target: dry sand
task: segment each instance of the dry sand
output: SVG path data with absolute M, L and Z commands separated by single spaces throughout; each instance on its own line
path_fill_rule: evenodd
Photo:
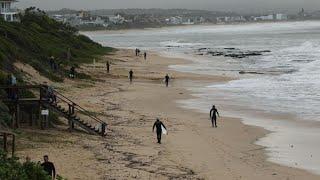
M 237 179 L 268 180 L 272 179 L 297 180 L 303 179 L 307 180 L 319 179 L 320 177 L 302 170 L 282 166 L 267 162 L 264 153 L 264 148 L 253 144 L 258 138 L 263 136 L 268 132 L 260 128 L 243 125 L 239 119 L 220 117 L 218 124 L 219 128 L 211 128 L 208 114 L 199 113 L 177 107 L 176 100 L 191 98 L 189 92 L 183 87 L 183 83 L 195 81 L 199 83 L 218 82 L 231 80 L 225 77 L 210 77 L 186 73 L 182 73 L 168 70 L 168 65 L 188 63 L 185 60 L 161 57 L 153 53 L 149 56 L 147 62 L 141 57 L 135 57 L 132 50 L 120 50 L 111 55 L 107 56 L 96 64 L 85 65 L 79 70 L 92 75 L 97 80 L 66 80 L 64 84 L 54 83 L 57 88 L 80 105 L 96 113 L 109 124 L 107 137 L 103 138 L 79 132 L 68 133 L 66 126 L 62 125 L 48 131 L 42 131 L 31 129 L 25 129 L 18 143 L 20 157 L 30 156 L 33 161 L 40 161 L 43 154 L 49 154 L 50 160 L 55 163 L 58 173 L 69 179 L 216 179 L 220 180 Z M 155 135 L 151 129 L 156 117 L 160 118 L 168 128 L 169 134 L 163 137 L 163 144 L 157 144 Z M 167 72 L 173 77 L 169 88 L 165 87 L 162 80 Z M 36 75 L 29 66 L 23 70 L 29 73 L 29 79 L 38 80 L 44 80 L 40 78 L 31 78 Z M 134 82 L 130 85 L 128 78 L 128 72 L 131 68 L 134 72 Z M 108 59 L 111 63 L 111 74 L 106 73 L 105 63 Z

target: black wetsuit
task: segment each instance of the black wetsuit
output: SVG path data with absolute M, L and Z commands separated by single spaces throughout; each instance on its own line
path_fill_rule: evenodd
M 110 67 L 110 65 L 108 61 L 106 65 L 107 67 L 107 73 L 109 73 Z
M 147 53 L 145 51 L 144 56 L 145 61 L 147 57 Z
M 212 108 L 210 111 L 210 116 L 212 124 L 212 127 L 217 127 L 217 115 L 216 117 L 217 113 L 219 116 L 218 110 L 216 108 Z
M 161 144 L 161 139 L 162 131 L 162 127 L 160 126 L 162 126 L 166 129 L 165 125 L 160 121 L 156 121 L 153 126 L 153 131 L 156 126 L 157 139 L 159 144 Z
M 45 171 L 49 174 L 48 175 L 52 177 L 52 174 L 54 178 L 56 174 L 56 173 L 54 165 L 52 162 L 45 162 L 40 165 L 43 167 L 44 171 Z
M 170 77 L 167 75 L 166 74 L 165 79 L 166 87 L 168 87 L 168 85 Z
M 131 71 L 130 70 L 129 75 L 130 82 L 132 82 L 133 76 L 133 71 Z

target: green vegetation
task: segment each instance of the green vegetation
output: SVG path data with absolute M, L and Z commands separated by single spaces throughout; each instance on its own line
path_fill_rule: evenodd
M 55 81 L 62 81 L 70 67 L 71 66 L 77 66 L 81 63 L 92 62 L 93 58 L 99 59 L 100 56 L 112 51 L 113 48 L 103 47 L 99 44 L 94 42 L 87 37 L 78 33 L 77 29 L 49 18 L 43 11 L 37 10 L 34 8 L 27 8 L 24 15 L 20 15 L 21 22 L 6 22 L 0 19 L 0 67 L 1 71 L 9 72 L 13 70 L 12 63 L 16 61 L 20 61 L 31 65 L 43 75 Z M 54 71 L 50 68 L 49 57 L 54 55 L 56 63 L 59 65 L 58 72 Z
M 7 180 L 50 180 L 51 178 L 46 173 L 40 165 L 32 162 L 20 163 L 17 157 L 8 158 L 6 153 L 1 150 L 0 151 L 0 179 Z
M 102 56 L 113 50 L 112 48 L 104 47 L 85 36 L 78 33 L 77 29 L 65 24 L 56 21 L 50 18 L 42 11 L 33 7 L 25 9 L 25 13 L 20 15 L 20 22 L 6 22 L 0 18 L 0 85 L 5 85 L 8 74 L 14 73 L 18 80 L 18 84 L 24 84 L 22 77 L 22 72 L 15 71 L 13 65 L 14 62 L 20 62 L 28 64 L 35 68 L 41 75 L 45 76 L 54 81 L 63 81 L 64 78 L 68 76 L 69 70 L 71 66 L 79 67 L 80 63 L 91 63 L 93 58 L 98 59 Z M 11 117 L 10 117 L 8 108 L 0 101 L 0 124 L 10 125 L 9 124 Z M 81 79 L 91 79 L 90 75 L 78 72 L 77 77 Z M 56 57 L 54 61 L 57 66 L 57 69 L 52 68 L 49 59 L 52 56 Z M 24 92 L 24 96 L 33 96 L 28 92 Z M 0 94 L 5 96 L 5 92 L 3 90 Z M 57 119 L 57 117 L 49 117 L 53 119 Z

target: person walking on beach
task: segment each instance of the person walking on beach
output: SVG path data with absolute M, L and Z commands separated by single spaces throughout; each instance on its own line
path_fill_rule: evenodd
M 130 83 L 132 83 L 133 77 L 133 73 L 132 68 L 129 72 L 129 77 Z
M 70 69 L 69 77 L 73 79 L 75 78 L 75 68 L 73 65 Z
M 136 56 L 138 56 L 138 49 L 136 47 L 135 52 Z
M 165 83 L 167 88 L 169 83 L 170 78 L 168 74 L 166 74 L 165 79 Z
M 216 105 L 213 105 L 210 111 L 210 116 L 212 124 L 212 127 L 216 127 L 217 129 L 217 115 L 220 117 L 219 113 L 215 106 Z
M 110 64 L 108 60 L 106 64 L 107 69 L 107 73 L 109 73 L 110 69 Z
M 140 49 L 137 49 L 137 56 L 140 56 Z
M 144 52 L 144 60 L 148 59 L 147 58 L 147 54 L 148 53 Z
M 153 130 L 152 130 L 154 133 L 154 128 L 156 128 L 157 138 L 157 143 L 161 144 L 162 127 L 166 130 L 167 130 L 164 124 L 157 118 L 157 120 L 155 122 L 153 126 Z
M 50 177 L 52 177 L 52 179 L 55 179 L 56 175 L 55 167 L 53 163 L 51 162 L 49 162 L 49 160 L 48 155 L 45 155 L 44 158 L 44 163 L 41 164 L 41 165 L 43 168 L 45 172 L 47 172 Z

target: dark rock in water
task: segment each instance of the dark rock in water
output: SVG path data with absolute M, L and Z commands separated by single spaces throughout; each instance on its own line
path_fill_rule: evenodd
M 220 56 L 236 58 L 240 59 L 252 56 L 260 56 L 264 54 L 262 53 L 272 52 L 269 50 L 256 51 L 244 50 L 242 52 L 242 50 L 234 48 L 226 48 L 214 50 L 212 50 L 208 48 L 202 48 L 198 49 L 199 52 L 203 52 L 203 54 L 197 54 L 200 55 L 209 54 L 213 56 Z M 204 52 L 207 51 L 206 53 Z
M 263 53 L 272 52 L 270 50 L 262 50 L 264 51 L 259 51 Z
M 252 71 L 239 71 L 239 74 L 264 74 L 264 73 Z
M 198 51 L 208 50 L 207 49 L 207 48 L 199 48 Z
M 171 48 L 179 48 L 181 46 L 173 46 L 169 45 L 164 47 Z

